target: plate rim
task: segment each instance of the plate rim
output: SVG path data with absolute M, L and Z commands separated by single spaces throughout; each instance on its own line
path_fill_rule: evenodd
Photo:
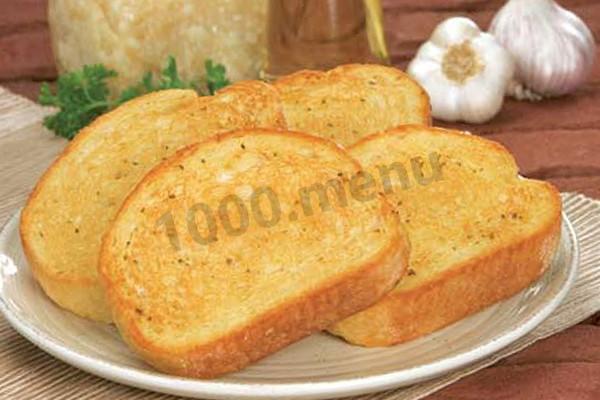
M 14 329 L 33 344 L 54 357 L 74 367 L 105 379 L 126 385 L 161 393 L 198 398 L 226 399 L 232 396 L 241 399 L 270 398 L 311 399 L 321 399 L 350 396 L 398 388 L 425 381 L 474 363 L 495 353 L 529 333 L 542 322 L 561 304 L 574 283 L 578 272 L 580 261 L 580 251 L 577 235 L 569 218 L 563 209 L 561 231 L 564 227 L 568 235 L 561 235 L 561 240 L 569 240 L 568 246 L 571 250 L 571 261 L 567 277 L 560 289 L 552 299 L 541 307 L 539 311 L 515 328 L 476 347 L 456 355 L 415 367 L 370 376 L 350 378 L 324 382 L 282 383 L 241 383 L 212 380 L 204 380 L 174 376 L 158 372 L 148 372 L 98 359 L 75 350 L 58 342 L 54 337 L 41 331 L 33 324 L 12 312 L 4 297 L 4 291 L 0 291 L 0 311 Z M 20 220 L 21 208 L 6 221 L 0 230 L 0 240 L 6 237 L 10 228 Z

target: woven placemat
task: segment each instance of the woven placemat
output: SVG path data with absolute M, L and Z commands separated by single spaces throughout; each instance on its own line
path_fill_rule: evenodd
M 554 334 L 580 322 L 600 310 L 600 202 L 581 195 L 568 193 L 563 195 L 564 208 L 575 228 L 580 244 L 581 260 L 579 274 L 574 286 L 563 303 L 551 316 L 532 332 L 498 353 L 469 367 L 425 383 L 401 389 L 361 396 L 353 397 L 354 400 L 410 400 L 422 398 L 458 380 L 515 353 L 539 340 Z M 81 400 L 101 398 L 131 400 L 136 399 L 171 400 L 177 397 L 157 393 L 153 393 L 113 383 L 83 372 L 48 355 L 23 338 L 0 316 L 0 399 L 38 400 L 43 399 Z M 48 133 L 41 127 L 41 121 L 48 111 L 33 102 L 15 95 L 0 87 L 0 227 L 4 224 L 9 216 L 20 206 L 40 175 L 67 143 L 63 140 Z

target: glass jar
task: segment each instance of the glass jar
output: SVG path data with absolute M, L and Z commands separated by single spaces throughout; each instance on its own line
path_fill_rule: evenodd
M 270 0 L 267 21 L 267 58 L 261 75 L 268 80 L 302 69 L 316 69 L 323 70 L 347 63 L 390 63 L 383 31 L 382 10 L 380 0 Z
M 158 1 L 136 0 L 100 0 L 90 1 L 50 0 L 48 13 L 54 53 L 59 73 L 80 69 L 83 65 L 100 63 L 118 72 L 119 76 L 110 80 L 111 90 L 120 91 L 130 85 L 138 83 L 144 73 L 150 71 L 156 74 L 164 67 L 169 55 L 175 56 L 180 74 L 185 81 L 203 79 L 205 59 L 226 65 L 228 76 L 232 81 L 257 78 L 264 62 L 266 49 L 266 19 L 268 0 L 162 0 Z

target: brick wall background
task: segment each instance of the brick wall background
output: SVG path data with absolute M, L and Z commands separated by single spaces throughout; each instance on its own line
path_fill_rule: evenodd
M 600 62 L 597 62 L 590 83 L 573 95 L 536 104 L 507 101 L 501 113 L 490 123 L 480 126 L 453 124 L 451 126 L 469 130 L 502 142 L 514 153 L 524 173 L 528 176 L 552 181 L 562 190 L 579 191 L 600 199 L 600 115 L 598 111 L 600 104 Z M 0 0 L 0 84 L 33 99 L 37 97 L 40 81 L 55 79 L 56 74 L 50 43 L 46 14 L 47 0 Z M 504 0 L 382 0 L 385 11 L 385 26 L 388 43 L 393 63 L 403 69 L 422 42 L 427 38 L 438 23 L 449 16 L 462 15 L 473 19 L 486 30 L 495 12 L 504 4 Z M 596 38 L 600 38 L 600 0 L 559 0 L 560 4 L 572 10 L 585 20 L 594 33 Z M 449 126 L 438 121 L 438 125 Z
M 0 84 L 31 97 L 36 95 L 40 80 L 50 80 L 56 77 L 46 16 L 47 0 L 0 0 Z M 414 54 L 419 45 L 429 36 L 435 26 L 445 18 L 456 15 L 463 15 L 472 18 L 483 28 L 487 28 L 495 12 L 504 4 L 504 0 L 383 0 L 387 40 L 393 63 L 403 68 Z M 600 37 L 600 1 L 580 0 L 562 0 L 561 4 L 572 10 L 585 19 L 597 37 Z M 600 63 L 594 73 L 594 81 L 600 80 Z

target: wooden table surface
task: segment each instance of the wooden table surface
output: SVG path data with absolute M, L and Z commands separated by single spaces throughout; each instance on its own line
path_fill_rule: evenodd
M 486 125 L 436 124 L 458 127 L 503 143 L 514 153 L 524 176 L 552 181 L 563 191 L 575 191 L 600 199 L 600 59 L 588 84 L 573 95 L 537 103 L 524 103 L 509 100 L 496 118 Z M 591 372 L 581 364 L 585 362 L 600 366 L 600 317 L 596 318 L 536 345 L 516 357 L 519 365 L 509 368 L 503 364 L 490 368 L 462 381 L 431 397 L 432 399 L 519 398 L 532 398 L 524 395 L 532 385 L 544 390 L 541 398 L 600 399 L 600 368 L 595 369 L 596 380 L 582 382 L 581 376 Z M 46 0 L 0 0 L 0 84 L 29 98 L 36 98 L 41 80 L 53 80 L 56 75 L 52 55 L 46 18 Z M 404 68 L 418 47 L 429 35 L 437 23 L 450 16 L 461 15 L 472 18 L 483 28 L 487 28 L 493 15 L 505 1 L 499 0 L 383 0 L 387 38 L 394 65 Z M 600 0 L 561 0 L 560 4 L 574 11 L 588 23 L 596 38 L 600 38 Z M 565 346 L 573 350 L 568 357 L 564 351 Z M 495 391 L 484 390 L 494 386 Z

